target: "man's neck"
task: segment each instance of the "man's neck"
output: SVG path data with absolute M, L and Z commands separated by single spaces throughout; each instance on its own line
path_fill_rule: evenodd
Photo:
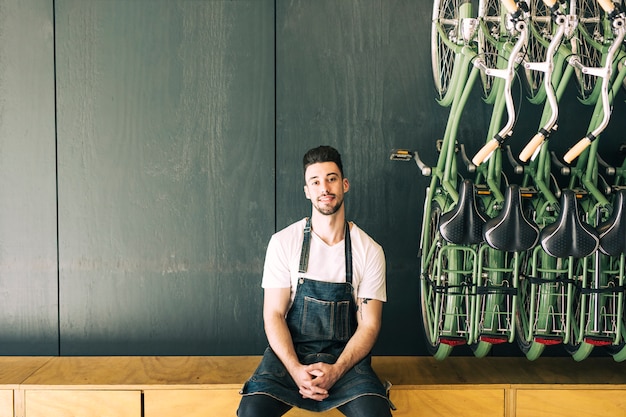
M 314 211 L 311 219 L 313 232 L 328 245 L 331 246 L 340 242 L 344 239 L 345 227 L 345 216 L 342 209 L 338 212 L 332 215 L 324 215 L 318 212 Z

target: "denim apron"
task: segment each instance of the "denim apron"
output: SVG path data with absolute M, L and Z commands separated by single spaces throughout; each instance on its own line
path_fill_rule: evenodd
M 331 364 L 335 362 L 356 330 L 357 325 L 356 312 L 352 282 L 352 258 L 349 226 L 346 222 L 345 244 L 346 283 L 335 283 L 299 278 L 294 300 L 286 319 L 300 363 L 307 365 L 319 362 Z M 264 394 L 280 400 L 289 405 L 312 411 L 320 412 L 335 408 L 363 395 L 376 395 L 387 399 L 385 387 L 378 378 L 371 367 L 371 358 L 369 354 L 338 380 L 329 392 L 329 396 L 322 401 L 302 398 L 297 386 L 280 360 L 268 346 L 258 368 L 244 386 L 241 393 L 245 395 Z M 300 261 L 299 273 L 303 274 L 307 271 L 311 234 L 311 222 L 309 217 L 306 222 Z

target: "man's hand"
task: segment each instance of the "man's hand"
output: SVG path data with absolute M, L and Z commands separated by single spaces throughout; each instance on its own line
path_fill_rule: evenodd
M 341 377 L 346 372 L 337 365 L 320 362 L 306 366 L 307 372 L 318 376 L 311 381 L 312 385 L 318 389 L 328 392 L 332 387 Z
M 307 366 L 303 365 L 290 373 L 296 383 L 303 398 L 309 398 L 318 401 L 322 401 L 328 397 L 328 389 L 319 386 L 314 382 L 325 376 L 323 372 L 312 365 Z

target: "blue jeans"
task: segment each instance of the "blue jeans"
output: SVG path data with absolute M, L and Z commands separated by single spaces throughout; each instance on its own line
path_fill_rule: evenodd
M 281 401 L 267 395 L 257 394 L 242 397 L 237 414 L 238 417 L 280 417 L 289 411 L 292 407 L 286 404 Z M 364 395 L 338 407 L 338 410 L 347 417 L 391 417 L 391 413 L 388 401 L 381 397 L 374 395 Z

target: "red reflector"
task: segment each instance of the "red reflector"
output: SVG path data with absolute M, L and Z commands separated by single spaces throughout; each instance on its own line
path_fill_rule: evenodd
M 536 336 L 534 339 L 535 342 L 540 343 L 546 345 L 556 345 L 562 343 L 562 338 L 557 336 Z
M 466 339 L 461 337 L 446 336 L 442 336 L 439 340 L 441 344 L 443 344 L 451 346 L 457 346 L 466 344 Z
M 492 344 L 499 344 L 503 343 L 508 342 L 508 337 L 504 335 L 481 335 L 479 338 L 480 341 Z
M 591 345 L 596 346 L 604 346 L 611 345 L 612 343 L 612 339 L 603 337 L 594 337 L 588 336 L 584 338 L 584 342 Z

